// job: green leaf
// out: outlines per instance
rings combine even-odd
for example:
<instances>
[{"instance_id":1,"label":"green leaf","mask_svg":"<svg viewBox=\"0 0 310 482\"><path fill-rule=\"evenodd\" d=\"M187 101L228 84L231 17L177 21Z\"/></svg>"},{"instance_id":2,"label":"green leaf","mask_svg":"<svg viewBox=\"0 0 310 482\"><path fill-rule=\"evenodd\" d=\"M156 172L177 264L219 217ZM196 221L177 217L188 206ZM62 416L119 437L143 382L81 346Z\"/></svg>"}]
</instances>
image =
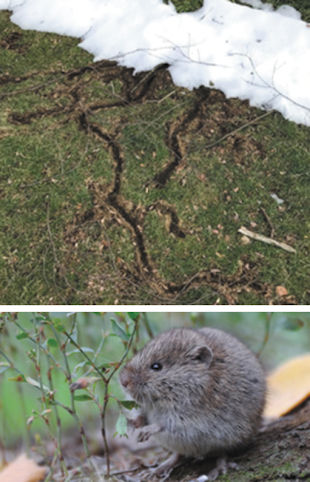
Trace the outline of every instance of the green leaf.
<instances>
[{"instance_id":1,"label":"green leaf","mask_svg":"<svg viewBox=\"0 0 310 482\"><path fill-rule=\"evenodd\" d=\"M91 347L86 347L82 346L81 349L82 350L85 352L90 352L94 353L94 349L90 348Z\"/></svg>"},{"instance_id":2,"label":"green leaf","mask_svg":"<svg viewBox=\"0 0 310 482\"><path fill-rule=\"evenodd\" d=\"M64 332L65 330L65 328L63 324L63 320L58 318L53 318L51 322L55 328L58 332Z\"/></svg>"},{"instance_id":3,"label":"green leaf","mask_svg":"<svg viewBox=\"0 0 310 482\"><path fill-rule=\"evenodd\" d=\"M122 413L120 413L116 423L116 431L118 435L123 436L127 436L127 420L124 414Z\"/></svg>"},{"instance_id":4,"label":"green leaf","mask_svg":"<svg viewBox=\"0 0 310 482\"><path fill-rule=\"evenodd\" d=\"M304 321L303 321L299 319L293 319L287 318L283 323L284 329L291 331L297 331L304 327Z\"/></svg>"},{"instance_id":5,"label":"green leaf","mask_svg":"<svg viewBox=\"0 0 310 482\"><path fill-rule=\"evenodd\" d=\"M111 319L111 321L113 333L123 340L126 341L128 341L130 337L119 324L115 321L117 320Z\"/></svg>"},{"instance_id":6,"label":"green leaf","mask_svg":"<svg viewBox=\"0 0 310 482\"><path fill-rule=\"evenodd\" d=\"M36 314L35 316L35 320L38 321L46 321L47 318L43 315L39 314Z\"/></svg>"},{"instance_id":7,"label":"green leaf","mask_svg":"<svg viewBox=\"0 0 310 482\"><path fill-rule=\"evenodd\" d=\"M74 395L74 399L75 401L79 401L79 402L92 400L92 397L87 394L83 394L81 395Z\"/></svg>"},{"instance_id":8,"label":"green leaf","mask_svg":"<svg viewBox=\"0 0 310 482\"><path fill-rule=\"evenodd\" d=\"M198 314L196 313L191 313L190 316L190 320L194 323L196 323L198 320Z\"/></svg>"},{"instance_id":9,"label":"green leaf","mask_svg":"<svg viewBox=\"0 0 310 482\"><path fill-rule=\"evenodd\" d=\"M128 317L134 321L135 321L139 318L140 314L141 313L128 312L127 315L128 313Z\"/></svg>"},{"instance_id":10,"label":"green leaf","mask_svg":"<svg viewBox=\"0 0 310 482\"><path fill-rule=\"evenodd\" d=\"M16 334L16 338L19 340L23 340L22 339L28 338L28 334L25 332L20 332L17 336Z\"/></svg>"},{"instance_id":11,"label":"green leaf","mask_svg":"<svg viewBox=\"0 0 310 482\"><path fill-rule=\"evenodd\" d=\"M57 340L53 338L49 338L47 341L48 346L52 348L54 348L58 347L58 345Z\"/></svg>"},{"instance_id":12,"label":"green leaf","mask_svg":"<svg viewBox=\"0 0 310 482\"><path fill-rule=\"evenodd\" d=\"M85 360L79 363L74 366L74 370L75 372L79 370L80 368L84 368L85 364L86 366L87 360Z\"/></svg>"},{"instance_id":13,"label":"green leaf","mask_svg":"<svg viewBox=\"0 0 310 482\"><path fill-rule=\"evenodd\" d=\"M129 410L131 410L139 407L137 403L135 401L125 400L120 400L119 403L124 407Z\"/></svg>"},{"instance_id":14,"label":"green leaf","mask_svg":"<svg viewBox=\"0 0 310 482\"><path fill-rule=\"evenodd\" d=\"M74 349L69 352L67 352L67 356L69 356L76 353L81 353L79 349ZM81 348L85 353L88 352L92 352L93 354L94 350L91 348L87 347L81 347Z\"/></svg>"}]
</instances>

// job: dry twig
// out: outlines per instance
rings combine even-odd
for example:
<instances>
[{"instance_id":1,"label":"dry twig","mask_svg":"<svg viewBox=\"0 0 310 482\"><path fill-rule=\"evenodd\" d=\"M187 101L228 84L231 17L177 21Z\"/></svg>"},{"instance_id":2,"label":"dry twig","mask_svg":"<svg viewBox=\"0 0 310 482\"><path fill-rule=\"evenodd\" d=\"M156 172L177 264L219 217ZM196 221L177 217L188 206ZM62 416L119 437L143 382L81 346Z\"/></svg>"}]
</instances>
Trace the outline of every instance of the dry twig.
<instances>
[{"instance_id":1,"label":"dry twig","mask_svg":"<svg viewBox=\"0 0 310 482\"><path fill-rule=\"evenodd\" d=\"M257 233L251 231L244 227L241 227L238 231L238 232L255 240L257 240L265 243L271 245L278 247L288 252L292 253L296 253L296 250L290 246L285 243L281 242L279 242L273 239Z\"/></svg>"}]
</instances>

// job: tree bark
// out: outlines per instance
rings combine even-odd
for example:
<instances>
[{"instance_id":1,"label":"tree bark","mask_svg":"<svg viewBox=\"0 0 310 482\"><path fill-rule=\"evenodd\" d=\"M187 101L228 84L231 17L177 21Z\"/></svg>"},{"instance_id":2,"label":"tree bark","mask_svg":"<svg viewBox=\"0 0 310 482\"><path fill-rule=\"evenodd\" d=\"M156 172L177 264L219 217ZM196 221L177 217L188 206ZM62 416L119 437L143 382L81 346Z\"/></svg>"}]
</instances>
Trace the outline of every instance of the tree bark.
<instances>
[{"instance_id":1,"label":"tree bark","mask_svg":"<svg viewBox=\"0 0 310 482\"><path fill-rule=\"evenodd\" d=\"M229 458L229 460L239 465L237 470L228 469L227 475L218 476L218 481L240 482L265 481L283 481L287 480L300 481L310 481L310 401L309 399L288 415L266 425L259 433L251 446L240 454ZM189 462L181 467L174 469L168 481L185 481L194 480L201 475L207 475L215 467L215 460L208 460L197 462Z\"/></svg>"}]
</instances>

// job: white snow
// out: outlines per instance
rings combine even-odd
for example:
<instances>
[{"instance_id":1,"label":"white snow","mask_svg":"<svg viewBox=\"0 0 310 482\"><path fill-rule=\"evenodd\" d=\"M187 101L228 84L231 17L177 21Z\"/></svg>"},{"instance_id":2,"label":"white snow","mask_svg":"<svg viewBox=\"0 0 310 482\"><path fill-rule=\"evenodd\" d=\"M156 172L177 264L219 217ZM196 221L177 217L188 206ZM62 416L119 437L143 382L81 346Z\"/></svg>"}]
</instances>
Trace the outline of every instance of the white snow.
<instances>
[{"instance_id":1,"label":"white snow","mask_svg":"<svg viewBox=\"0 0 310 482\"><path fill-rule=\"evenodd\" d=\"M195 12L178 14L172 4L165 5L160 0L0 0L0 9L13 10L12 21L25 29L34 29L83 38L80 46L94 55L95 60L106 59L116 60L122 65L134 68L136 72L150 69L163 62L170 64L169 69L175 84L191 89L204 84L222 90L227 97L237 97L248 100L252 106L278 110L287 119L310 126L310 27L300 19L300 13L290 6L283 6L275 11L271 5L260 0L243 0L244 5L233 4L228 0L205 0L202 8Z\"/></svg>"},{"instance_id":2,"label":"white snow","mask_svg":"<svg viewBox=\"0 0 310 482\"><path fill-rule=\"evenodd\" d=\"M277 196L277 194L273 193L269 195L271 196L270 197L274 199L277 203L278 204L280 205L284 203L284 200Z\"/></svg>"}]
</instances>

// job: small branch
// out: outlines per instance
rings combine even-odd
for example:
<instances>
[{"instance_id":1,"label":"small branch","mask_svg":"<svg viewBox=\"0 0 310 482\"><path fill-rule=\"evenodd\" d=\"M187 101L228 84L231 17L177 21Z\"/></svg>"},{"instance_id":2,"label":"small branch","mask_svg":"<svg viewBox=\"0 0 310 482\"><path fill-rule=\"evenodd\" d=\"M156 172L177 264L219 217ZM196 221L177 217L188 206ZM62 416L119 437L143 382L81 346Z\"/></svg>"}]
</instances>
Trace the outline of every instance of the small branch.
<instances>
[{"instance_id":1,"label":"small branch","mask_svg":"<svg viewBox=\"0 0 310 482\"><path fill-rule=\"evenodd\" d=\"M71 414L75 420L79 428L79 432L87 459L90 455L88 444L84 427L77 413L75 404L74 393L70 389L71 409ZM49 325L52 330L55 337L57 341L64 360L65 368L66 366L65 375L69 385L73 384L72 383L72 376L69 362L66 351L66 345L62 345L60 338L57 332L54 327L52 322L50 322ZM72 338L65 330L64 332L65 336L70 338L71 343L72 342ZM83 352L83 353L85 357L85 353Z\"/></svg>"},{"instance_id":2,"label":"small branch","mask_svg":"<svg viewBox=\"0 0 310 482\"><path fill-rule=\"evenodd\" d=\"M113 477L125 474L132 473L136 472L141 470L141 466L139 466L131 469L115 472L111 473L110 476L111 477Z\"/></svg>"},{"instance_id":3,"label":"small branch","mask_svg":"<svg viewBox=\"0 0 310 482\"><path fill-rule=\"evenodd\" d=\"M142 320L148 335L150 338L150 339L154 338L154 334L150 325L148 318L147 313L143 313L142 316Z\"/></svg>"},{"instance_id":4,"label":"small branch","mask_svg":"<svg viewBox=\"0 0 310 482\"><path fill-rule=\"evenodd\" d=\"M110 455L106 432L106 416L107 408L109 400L109 384L113 376L120 366L121 366L128 354L132 345L137 330L139 319L135 320L133 330L128 341L126 348L120 360L116 366L112 369L108 377L107 377L104 389L104 401L101 412L101 431L104 443L104 447L107 463L107 467L106 476L109 480L110 476L110 471L111 467L110 460Z\"/></svg>"},{"instance_id":5,"label":"small branch","mask_svg":"<svg viewBox=\"0 0 310 482\"><path fill-rule=\"evenodd\" d=\"M273 239L257 233L251 231L244 227L242 227L237 231L240 233L252 239L260 241L264 243L278 247L288 252L292 253L296 253L296 250L290 246L285 243L281 242L279 242Z\"/></svg>"},{"instance_id":6,"label":"small branch","mask_svg":"<svg viewBox=\"0 0 310 482\"><path fill-rule=\"evenodd\" d=\"M270 238L274 238L275 231L270 219L264 208L261 207L260 209L270 229Z\"/></svg>"},{"instance_id":7,"label":"small branch","mask_svg":"<svg viewBox=\"0 0 310 482\"><path fill-rule=\"evenodd\" d=\"M265 326L265 331L264 338L262 342L261 348L259 350L257 354L258 358L260 358L263 351L269 340L270 336L271 323L271 319L273 315L273 313L266 313Z\"/></svg>"},{"instance_id":8,"label":"small branch","mask_svg":"<svg viewBox=\"0 0 310 482\"><path fill-rule=\"evenodd\" d=\"M249 126L254 124L259 121L275 112L274 110L271 110L246 123L226 134L220 138L206 145L206 149L212 148L220 143L224 140Z\"/></svg>"},{"instance_id":9,"label":"small branch","mask_svg":"<svg viewBox=\"0 0 310 482\"><path fill-rule=\"evenodd\" d=\"M242 56L248 59L250 63L253 70L257 76L263 83L266 87L271 89L279 96L284 98L298 107L299 107L309 112L310 111L310 107L304 105L296 101L280 91L275 87L274 83L271 84L264 79L259 73L257 70L253 60L250 56L244 53L233 53L229 54L232 56L237 55ZM274 82L275 70L275 64L274 67L273 80Z\"/></svg>"},{"instance_id":10,"label":"small branch","mask_svg":"<svg viewBox=\"0 0 310 482\"><path fill-rule=\"evenodd\" d=\"M96 371L104 383L107 383L107 379L90 358L85 352L79 345L79 344L75 342L75 341L70 334L66 331L64 331L65 336L70 340L70 341L78 350L83 356L89 362L91 367Z\"/></svg>"},{"instance_id":11,"label":"small branch","mask_svg":"<svg viewBox=\"0 0 310 482\"><path fill-rule=\"evenodd\" d=\"M58 457L61 473L63 478L65 478L65 474L67 474L67 471L62 450L62 430L61 421L59 413L58 407L57 404L53 405L56 427L56 436L57 444L55 454L55 461ZM52 371L54 367L51 364L50 358L46 356L46 361L48 368L47 376L49 387L51 393L55 393L55 389L52 376Z\"/></svg>"},{"instance_id":12,"label":"small branch","mask_svg":"<svg viewBox=\"0 0 310 482\"><path fill-rule=\"evenodd\" d=\"M9 364L11 369L13 369L20 375L24 378L25 378L23 373L16 367L11 359L0 349L0 356L2 356Z\"/></svg>"},{"instance_id":13,"label":"small branch","mask_svg":"<svg viewBox=\"0 0 310 482\"><path fill-rule=\"evenodd\" d=\"M29 340L36 346L38 345L41 350L45 353L47 357L49 357L52 362L53 362L55 366L58 366L57 361L53 355L40 343L40 341L35 340L31 335L21 324L16 321L14 321L14 323L23 333L27 335L27 339ZM63 371L63 373L65 373L64 369L60 366L59 369Z\"/></svg>"}]
</instances>

